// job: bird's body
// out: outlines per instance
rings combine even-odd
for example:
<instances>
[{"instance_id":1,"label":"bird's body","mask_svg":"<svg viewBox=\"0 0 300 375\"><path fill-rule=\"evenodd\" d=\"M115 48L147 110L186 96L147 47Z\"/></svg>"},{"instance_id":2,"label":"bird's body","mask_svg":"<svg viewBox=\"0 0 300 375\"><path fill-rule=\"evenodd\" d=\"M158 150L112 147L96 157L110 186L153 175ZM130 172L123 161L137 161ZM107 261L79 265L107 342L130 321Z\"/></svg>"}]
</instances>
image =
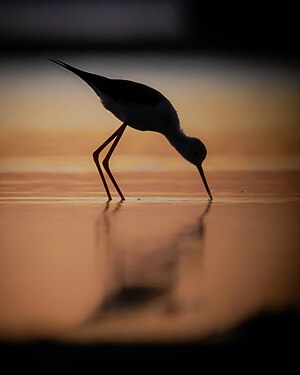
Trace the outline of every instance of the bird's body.
<instances>
[{"instance_id":1,"label":"bird's body","mask_svg":"<svg viewBox=\"0 0 300 375\"><path fill-rule=\"evenodd\" d=\"M179 120L175 109L167 99L163 97L157 97L155 102L153 99L157 92L153 90L153 97L149 104L144 100L140 102L136 102L128 100L116 100L112 97L102 92L99 95L104 107L115 115L119 120L137 130L144 131L155 131L164 134L166 124L173 127L174 131L179 130ZM137 96L143 88L148 86L140 85L142 86L134 86L133 92L136 91ZM115 80L115 83L122 86L129 81Z\"/></svg>"},{"instance_id":2,"label":"bird's body","mask_svg":"<svg viewBox=\"0 0 300 375\"><path fill-rule=\"evenodd\" d=\"M153 88L140 83L126 80L116 79L111 79L98 75L83 71L56 59L49 59L71 71L85 81L95 92L100 99L104 107L120 120L123 124L109 139L94 152L93 156L108 196L110 201L111 196L98 161L99 154L114 138L115 140L103 163L104 167L109 175L122 200L125 199L110 171L108 165L108 161L127 125L139 131L154 131L163 134L182 156L190 162L196 165L199 170L210 199L213 200L206 181L202 167L202 163L206 156L207 152L205 146L199 139L190 137L184 134L180 126L179 118L175 109L168 99L161 93Z\"/></svg>"}]
</instances>

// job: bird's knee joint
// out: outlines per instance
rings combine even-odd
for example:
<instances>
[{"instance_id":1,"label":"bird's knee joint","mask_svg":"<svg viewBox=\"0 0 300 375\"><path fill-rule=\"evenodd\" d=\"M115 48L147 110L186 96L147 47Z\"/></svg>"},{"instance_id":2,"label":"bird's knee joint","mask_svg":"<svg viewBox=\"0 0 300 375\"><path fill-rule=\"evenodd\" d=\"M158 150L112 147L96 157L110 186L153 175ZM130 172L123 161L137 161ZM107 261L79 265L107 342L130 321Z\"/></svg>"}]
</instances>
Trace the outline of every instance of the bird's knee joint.
<instances>
[{"instance_id":1,"label":"bird's knee joint","mask_svg":"<svg viewBox=\"0 0 300 375\"><path fill-rule=\"evenodd\" d=\"M93 159L96 163L97 162L99 157L99 153L96 151L94 151L92 155L93 155Z\"/></svg>"},{"instance_id":2,"label":"bird's knee joint","mask_svg":"<svg viewBox=\"0 0 300 375\"><path fill-rule=\"evenodd\" d=\"M104 159L102 163L102 164L105 169L105 170L109 169L109 161L106 159Z\"/></svg>"}]
</instances>

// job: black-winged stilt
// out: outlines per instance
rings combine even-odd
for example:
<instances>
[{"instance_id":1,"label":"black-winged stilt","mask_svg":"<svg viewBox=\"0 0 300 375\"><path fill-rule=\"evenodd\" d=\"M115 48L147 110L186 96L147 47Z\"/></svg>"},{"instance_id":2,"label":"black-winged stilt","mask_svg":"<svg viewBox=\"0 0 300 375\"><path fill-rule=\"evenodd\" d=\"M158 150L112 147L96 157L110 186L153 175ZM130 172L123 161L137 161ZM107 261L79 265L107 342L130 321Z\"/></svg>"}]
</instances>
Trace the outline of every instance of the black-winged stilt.
<instances>
[{"instance_id":1,"label":"black-winged stilt","mask_svg":"<svg viewBox=\"0 0 300 375\"><path fill-rule=\"evenodd\" d=\"M199 139L185 135L180 126L179 119L176 111L168 99L158 91L146 85L132 81L116 79L111 79L98 75L83 71L57 59L49 59L52 61L71 71L82 79L93 89L100 99L104 107L116 116L123 123L93 154L93 158L98 170L109 200L112 199L109 189L99 162L99 154L106 146L114 140L112 145L102 163L104 168L111 180L122 200L126 200L111 172L109 166L109 160L119 141L127 125L135 129L142 131L154 131L163 134L182 157L196 166L200 174L207 192L211 201L213 199L203 171L202 164L207 154L206 146Z\"/></svg>"}]
</instances>

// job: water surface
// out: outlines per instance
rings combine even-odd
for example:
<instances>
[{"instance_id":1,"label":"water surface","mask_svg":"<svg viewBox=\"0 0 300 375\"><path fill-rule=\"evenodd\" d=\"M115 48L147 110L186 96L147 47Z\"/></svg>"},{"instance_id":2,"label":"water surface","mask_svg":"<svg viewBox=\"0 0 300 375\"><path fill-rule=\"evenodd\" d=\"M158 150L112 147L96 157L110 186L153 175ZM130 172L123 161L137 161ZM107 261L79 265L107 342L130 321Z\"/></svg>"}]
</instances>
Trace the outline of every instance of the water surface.
<instances>
[{"instance_id":1,"label":"water surface","mask_svg":"<svg viewBox=\"0 0 300 375\"><path fill-rule=\"evenodd\" d=\"M1 250L0 255L0 333L2 338L50 338L63 341L80 342L162 342L205 338L226 332L252 317L264 312L299 311L299 273L300 265L298 221L300 209L299 194L299 172L207 173L216 200L210 205L198 178L193 174L118 174L118 180L129 199L122 203L116 199L108 205L99 189L97 176L86 174L2 174L1 182L0 219Z\"/></svg>"}]
</instances>

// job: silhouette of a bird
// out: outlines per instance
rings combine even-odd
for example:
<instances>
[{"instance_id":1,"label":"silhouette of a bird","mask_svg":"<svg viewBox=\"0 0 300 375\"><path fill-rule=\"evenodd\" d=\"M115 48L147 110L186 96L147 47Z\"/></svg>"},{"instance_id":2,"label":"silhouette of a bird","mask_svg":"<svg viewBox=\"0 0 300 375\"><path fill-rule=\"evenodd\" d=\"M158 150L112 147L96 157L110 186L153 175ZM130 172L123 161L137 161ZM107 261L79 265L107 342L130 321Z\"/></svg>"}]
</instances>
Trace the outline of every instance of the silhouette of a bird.
<instances>
[{"instance_id":1,"label":"silhouette of a bird","mask_svg":"<svg viewBox=\"0 0 300 375\"><path fill-rule=\"evenodd\" d=\"M109 160L119 141L127 125L135 129L142 131L154 131L163 134L182 157L196 166L202 179L210 200L213 200L202 166L202 164L207 154L206 146L199 139L185 135L181 127L177 113L175 109L167 98L157 90L143 84L127 80L113 79L83 71L57 59L50 59L50 60L74 73L87 83L94 91L100 99L105 109L114 114L123 123L92 155L107 194L108 200L112 199L109 189L99 162L99 154L106 146L114 140L112 145L102 163L104 168L120 196L121 200L126 200L111 172L109 166Z\"/></svg>"}]
</instances>

